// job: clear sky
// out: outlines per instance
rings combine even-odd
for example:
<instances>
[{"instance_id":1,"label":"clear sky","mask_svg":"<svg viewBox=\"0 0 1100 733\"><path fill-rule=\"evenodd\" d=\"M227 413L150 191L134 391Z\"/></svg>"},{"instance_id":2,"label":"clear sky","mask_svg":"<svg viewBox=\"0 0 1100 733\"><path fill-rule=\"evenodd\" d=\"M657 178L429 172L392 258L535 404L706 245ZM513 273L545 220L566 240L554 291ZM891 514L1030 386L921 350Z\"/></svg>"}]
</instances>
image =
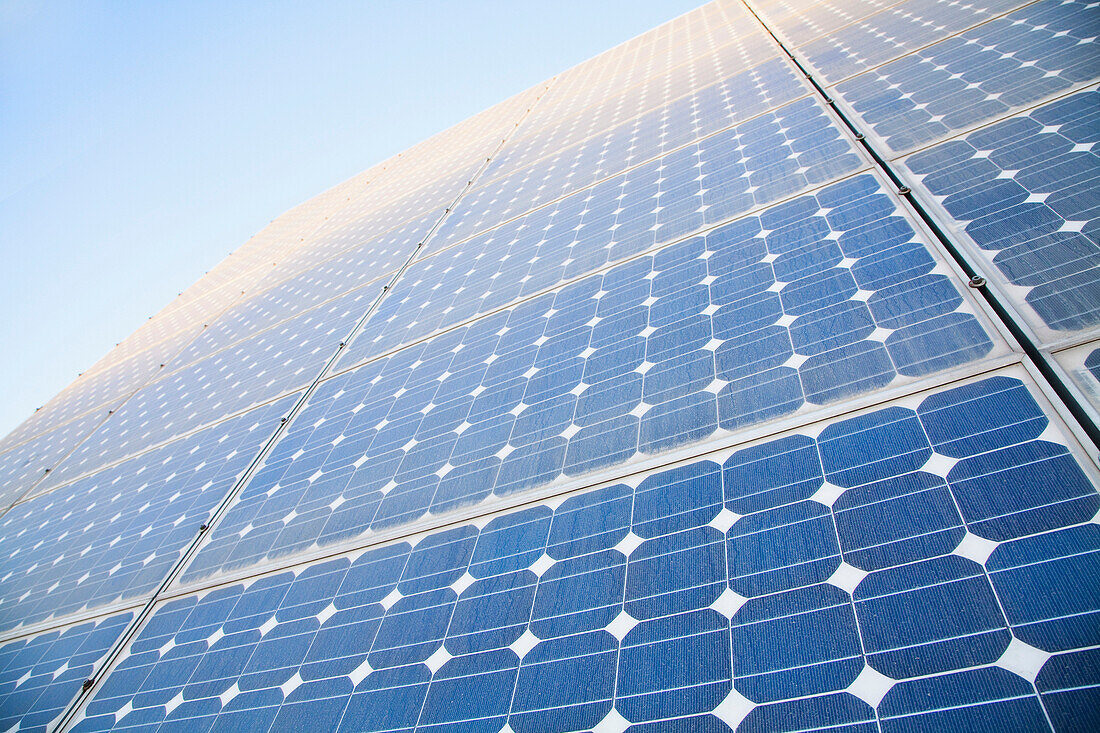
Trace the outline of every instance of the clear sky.
<instances>
[{"instance_id":1,"label":"clear sky","mask_svg":"<svg viewBox=\"0 0 1100 733\"><path fill-rule=\"evenodd\" d=\"M219 1L127 2L0 0L0 348L0 436L7 433L176 295L284 210L525 88L701 4L702 0L534 0L254 2Z\"/></svg>"}]
</instances>

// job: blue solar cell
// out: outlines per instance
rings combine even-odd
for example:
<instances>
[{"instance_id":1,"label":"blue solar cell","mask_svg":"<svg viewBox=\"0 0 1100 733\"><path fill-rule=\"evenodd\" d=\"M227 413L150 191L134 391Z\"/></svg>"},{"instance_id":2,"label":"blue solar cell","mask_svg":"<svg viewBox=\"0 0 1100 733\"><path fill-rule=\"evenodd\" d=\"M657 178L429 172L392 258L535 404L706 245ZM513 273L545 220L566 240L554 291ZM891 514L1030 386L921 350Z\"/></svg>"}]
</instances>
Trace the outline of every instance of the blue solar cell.
<instances>
[{"instance_id":1,"label":"blue solar cell","mask_svg":"<svg viewBox=\"0 0 1100 733\"><path fill-rule=\"evenodd\" d=\"M1033 687L1025 680L1003 669L982 668L953 674L900 683L894 687L880 705L879 714L882 730L890 732L912 730L915 722L926 730L960 730L974 727L993 726L1002 731L1033 731L1048 727L1041 703L1033 694Z\"/></svg>"},{"instance_id":2,"label":"blue solar cell","mask_svg":"<svg viewBox=\"0 0 1100 733\"><path fill-rule=\"evenodd\" d=\"M1097 703L1100 684L1097 672L1100 668L1100 655L1096 649L1052 656L1038 676L1035 683L1042 696L1048 717L1056 730L1088 730L1100 723L1100 708Z\"/></svg>"},{"instance_id":3,"label":"blue solar cell","mask_svg":"<svg viewBox=\"0 0 1100 733\"><path fill-rule=\"evenodd\" d=\"M1011 289L1008 293L1052 330L1064 332L1088 328L1100 322L1100 246L1097 239L1100 217L1094 194L1100 168L1095 146L1100 115L1100 95L1095 90L1075 94L909 157L905 164L921 178L921 183L942 202L943 207L990 257L1005 281L1024 290Z\"/></svg>"},{"instance_id":4,"label":"blue solar cell","mask_svg":"<svg viewBox=\"0 0 1100 733\"><path fill-rule=\"evenodd\" d=\"M435 531L413 544L400 542L163 602L87 708L78 732L161 724L219 730L233 725L281 730L305 724L336 730L465 730L564 731L602 727L654 731L745 726L751 730L840 726L859 731L876 720L890 730L933 729L996 719L1010 729L1030 729L1046 715L1063 722L1095 694L1096 617L1100 612L1100 528L1085 517L1065 513L1056 528L1023 506L1019 535L1004 542L962 517L961 461L933 451L933 445L967 446L990 458L986 476L1032 468L1032 455L987 446L1013 445L1070 455L1049 431L960 417L958 405L997 415L1019 409L1043 419L1027 388L1016 378L1001 375L931 394L915 408L889 407L834 422L815 438L795 433L735 451L722 465L703 459L650 474L635 488L613 485L494 517L478 529L471 525ZM1061 479L1098 511L1100 495L1076 465ZM888 433L902 439L869 455L869 444L891 442ZM1048 497L1031 495L1031 507L1041 507Z\"/></svg>"},{"instance_id":5,"label":"blue solar cell","mask_svg":"<svg viewBox=\"0 0 1100 733\"><path fill-rule=\"evenodd\" d=\"M2 644L0 648L0 725L6 731L44 731L80 691L83 681L93 673L96 664L112 646L134 615L128 612Z\"/></svg>"},{"instance_id":6,"label":"blue solar cell","mask_svg":"<svg viewBox=\"0 0 1100 733\"><path fill-rule=\"evenodd\" d=\"M1100 61L1088 42L1100 21L1100 15L1091 3L1042 0L870 71L838 85L835 93L849 103L892 151L900 153L1007 114L1016 108L1040 102L1079 83L1089 82L1100 75Z\"/></svg>"},{"instance_id":7,"label":"blue solar cell","mask_svg":"<svg viewBox=\"0 0 1100 733\"><path fill-rule=\"evenodd\" d=\"M982 357L993 345L973 316L957 309L963 301L874 178L863 175L727 226L524 302L345 373L323 384L189 571L192 576L403 522L432 513L625 461L639 451L650 454L791 412L806 404L821 404ZM882 257L897 265L888 292L868 290L864 275ZM822 254L813 238L798 245L792 234L823 227L834 244ZM870 243L878 230L888 234L881 254Z\"/></svg>"},{"instance_id":8,"label":"blue solar cell","mask_svg":"<svg viewBox=\"0 0 1100 733\"><path fill-rule=\"evenodd\" d=\"M95 608L114 601L136 598L156 587L178 560L181 549L194 538L216 504L225 496L294 401L294 395L241 415L15 506L0 521L0 545L5 549L0 584L0 629L5 630L49 617Z\"/></svg>"}]
</instances>

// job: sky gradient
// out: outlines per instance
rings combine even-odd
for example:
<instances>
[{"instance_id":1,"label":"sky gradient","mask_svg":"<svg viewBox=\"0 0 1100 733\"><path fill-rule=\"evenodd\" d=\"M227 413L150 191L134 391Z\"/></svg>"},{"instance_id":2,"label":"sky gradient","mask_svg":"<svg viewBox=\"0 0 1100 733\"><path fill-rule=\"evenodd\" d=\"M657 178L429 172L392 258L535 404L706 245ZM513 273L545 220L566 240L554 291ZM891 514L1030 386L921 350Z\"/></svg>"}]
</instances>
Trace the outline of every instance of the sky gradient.
<instances>
[{"instance_id":1,"label":"sky gradient","mask_svg":"<svg viewBox=\"0 0 1100 733\"><path fill-rule=\"evenodd\" d=\"M540 81L697 6L702 0L556 0L550 3L479 0L475 2L205 2L167 3L0 0L0 215L0 252L4 261L0 327L0 435L6 434L175 296L282 212L384 159Z\"/></svg>"}]
</instances>

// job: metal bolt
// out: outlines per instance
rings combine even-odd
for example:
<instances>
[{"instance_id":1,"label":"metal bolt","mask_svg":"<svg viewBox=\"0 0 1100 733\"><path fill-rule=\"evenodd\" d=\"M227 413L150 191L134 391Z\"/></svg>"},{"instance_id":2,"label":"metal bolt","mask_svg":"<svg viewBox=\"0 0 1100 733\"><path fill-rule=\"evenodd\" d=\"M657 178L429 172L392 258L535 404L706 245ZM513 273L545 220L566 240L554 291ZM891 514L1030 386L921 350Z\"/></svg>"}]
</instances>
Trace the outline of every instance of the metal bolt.
<instances>
[{"instance_id":1,"label":"metal bolt","mask_svg":"<svg viewBox=\"0 0 1100 733\"><path fill-rule=\"evenodd\" d=\"M975 275L970 278L968 284L970 288L978 289L984 287L987 283L985 278L979 275Z\"/></svg>"},{"instance_id":2,"label":"metal bolt","mask_svg":"<svg viewBox=\"0 0 1100 733\"><path fill-rule=\"evenodd\" d=\"M88 678L83 681L82 686L82 691L86 692L92 688L95 683L94 678Z\"/></svg>"},{"instance_id":3,"label":"metal bolt","mask_svg":"<svg viewBox=\"0 0 1100 733\"><path fill-rule=\"evenodd\" d=\"M911 189L906 186L902 186L898 188L897 193L900 195L907 195L911 193Z\"/></svg>"}]
</instances>

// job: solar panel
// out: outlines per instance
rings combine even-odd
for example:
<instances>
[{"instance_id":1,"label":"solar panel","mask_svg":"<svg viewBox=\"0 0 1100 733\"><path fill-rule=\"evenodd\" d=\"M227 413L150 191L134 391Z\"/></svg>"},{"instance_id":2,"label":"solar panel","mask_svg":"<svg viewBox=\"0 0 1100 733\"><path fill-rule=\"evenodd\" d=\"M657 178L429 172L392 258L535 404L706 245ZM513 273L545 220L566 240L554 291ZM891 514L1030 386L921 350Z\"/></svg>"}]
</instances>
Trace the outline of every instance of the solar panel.
<instances>
[{"instance_id":1,"label":"solar panel","mask_svg":"<svg viewBox=\"0 0 1100 733\"><path fill-rule=\"evenodd\" d=\"M1095 517L1100 498L1023 381L1008 374L975 381L743 448L480 521L163 602L74 730L89 731L159 723L278 730L305 723L331 730L391 730L465 725L492 731L621 730L631 723L664 722L666 726L770 726L796 713L819 723L948 726L993 719L1038 724L1046 711L1057 721L1083 692L1056 671L1097 642L1094 576L1100 557ZM1055 582L1064 592L1035 593Z\"/></svg>"},{"instance_id":2,"label":"solar panel","mask_svg":"<svg viewBox=\"0 0 1100 733\"><path fill-rule=\"evenodd\" d=\"M854 0L718 0L609 50L367 170L281 216L134 333L0 444L0 523L0 730L321 730L522 733L827 730L1093 730L1100 687L1100 468L1093 443L1100 439L1100 253L1096 252L1097 6L1076 0L961 2Z\"/></svg>"},{"instance_id":3,"label":"solar panel","mask_svg":"<svg viewBox=\"0 0 1100 733\"><path fill-rule=\"evenodd\" d=\"M4 571L0 578L0 631L137 597L154 589L178 560L180 551L194 538L216 504L227 493L296 399L292 396L268 404L16 505L0 519L0 538Z\"/></svg>"},{"instance_id":4,"label":"solar panel","mask_svg":"<svg viewBox=\"0 0 1100 733\"><path fill-rule=\"evenodd\" d=\"M5 731L26 730L45 730L79 691L83 682L134 616L130 613L123 613L31 637L0 644L0 724Z\"/></svg>"}]
</instances>

